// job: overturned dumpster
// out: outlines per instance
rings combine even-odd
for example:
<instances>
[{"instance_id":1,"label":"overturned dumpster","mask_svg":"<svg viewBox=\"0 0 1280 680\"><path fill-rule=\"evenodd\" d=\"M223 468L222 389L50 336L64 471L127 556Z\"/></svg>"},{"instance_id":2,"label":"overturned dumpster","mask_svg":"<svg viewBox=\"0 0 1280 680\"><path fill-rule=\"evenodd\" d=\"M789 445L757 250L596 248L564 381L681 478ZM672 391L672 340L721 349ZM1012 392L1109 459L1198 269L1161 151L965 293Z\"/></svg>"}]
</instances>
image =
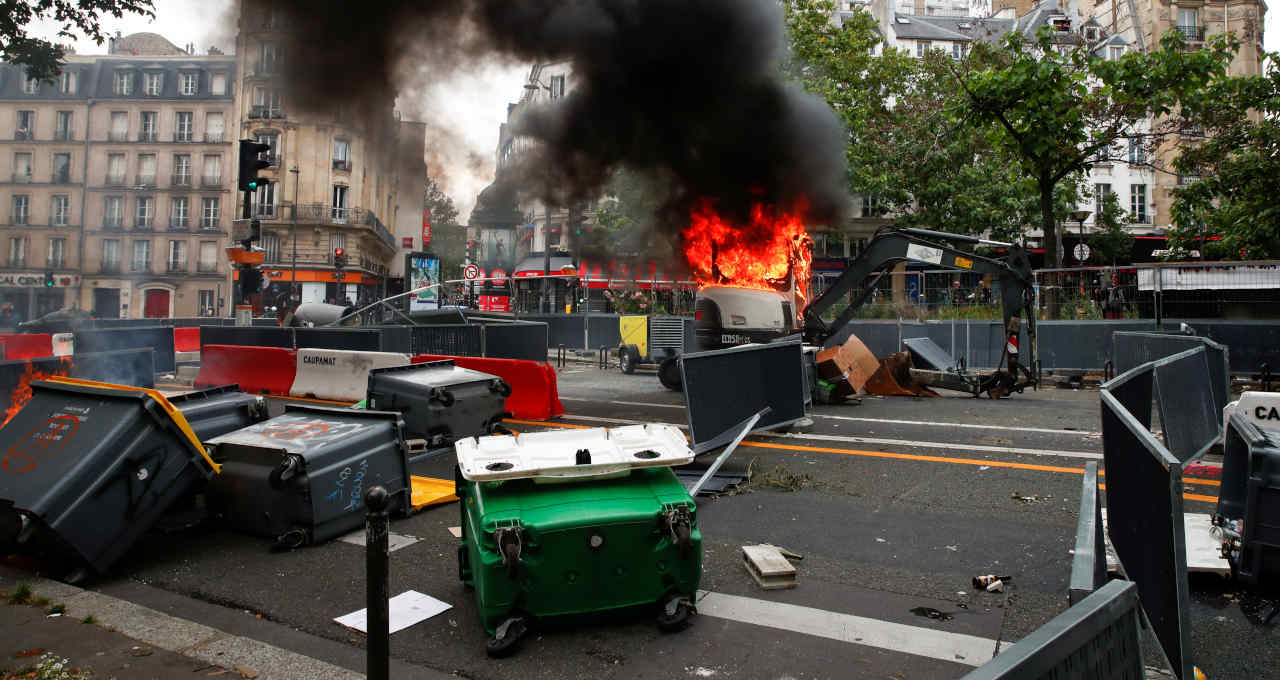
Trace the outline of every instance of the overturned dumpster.
<instances>
[{"instance_id":1,"label":"overturned dumpster","mask_svg":"<svg viewBox=\"0 0 1280 680\"><path fill-rule=\"evenodd\" d=\"M0 545L44 557L69 580L78 580L92 572L106 571L177 501L197 489L219 469L195 435L182 412L154 390L64 378L31 382L32 398L0 432Z\"/></svg>"}]
</instances>

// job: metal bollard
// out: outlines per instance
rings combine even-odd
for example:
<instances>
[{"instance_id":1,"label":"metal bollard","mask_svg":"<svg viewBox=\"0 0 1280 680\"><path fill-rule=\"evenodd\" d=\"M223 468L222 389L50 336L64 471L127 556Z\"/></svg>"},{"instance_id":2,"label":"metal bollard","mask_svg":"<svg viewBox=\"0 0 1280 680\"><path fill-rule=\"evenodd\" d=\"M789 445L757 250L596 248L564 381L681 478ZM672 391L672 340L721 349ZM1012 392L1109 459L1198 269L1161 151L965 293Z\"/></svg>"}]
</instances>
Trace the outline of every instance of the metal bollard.
<instances>
[{"instance_id":1,"label":"metal bollard","mask_svg":"<svg viewBox=\"0 0 1280 680\"><path fill-rule=\"evenodd\" d=\"M566 347L563 343L557 346L557 363L559 368L564 368L567 363L567 356Z\"/></svg>"},{"instance_id":2,"label":"metal bollard","mask_svg":"<svg viewBox=\"0 0 1280 680\"><path fill-rule=\"evenodd\" d=\"M389 630L388 519L387 507L389 502L389 493L381 486L374 486L365 493L366 515L367 642L367 656L366 671L368 680L389 680Z\"/></svg>"},{"instance_id":3,"label":"metal bollard","mask_svg":"<svg viewBox=\"0 0 1280 680\"><path fill-rule=\"evenodd\" d=\"M1273 378L1271 368L1268 363L1263 362L1260 366L1260 380L1262 392L1270 392L1271 390Z\"/></svg>"},{"instance_id":4,"label":"metal bollard","mask_svg":"<svg viewBox=\"0 0 1280 680\"><path fill-rule=\"evenodd\" d=\"M1107 360L1104 364L1103 372L1104 374L1104 382L1109 381L1115 376L1114 364L1112 360Z\"/></svg>"},{"instance_id":5,"label":"metal bollard","mask_svg":"<svg viewBox=\"0 0 1280 680\"><path fill-rule=\"evenodd\" d=\"M599 347L598 369L605 370L609 368L609 353L611 348L607 345Z\"/></svg>"}]
</instances>

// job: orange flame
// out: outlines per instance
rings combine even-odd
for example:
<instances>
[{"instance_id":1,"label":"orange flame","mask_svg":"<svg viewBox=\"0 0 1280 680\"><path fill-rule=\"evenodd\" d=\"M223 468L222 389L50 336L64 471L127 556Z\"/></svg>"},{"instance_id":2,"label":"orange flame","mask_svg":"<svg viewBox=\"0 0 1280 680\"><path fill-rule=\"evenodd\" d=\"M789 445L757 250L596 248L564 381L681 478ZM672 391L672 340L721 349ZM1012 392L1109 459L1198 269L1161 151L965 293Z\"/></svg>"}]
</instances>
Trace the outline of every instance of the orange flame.
<instances>
[{"instance_id":1,"label":"orange flame","mask_svg":"<svg viewBox=\"0 0 1280 680\"><path fill-rule=\"evenodd\" d=\"M789 291L794 277L795 309L798 321L809 299L809 286L812 257L811 240L802 222L803 206L788 214L761 204L753 205L747 224L732 224L716 212L713 201L704 198L691 211L689 226L683 230L683 253L694 277L701 286L720 285L780 291Z\"/></svg>"},{"instance_id":2,"label":"orange flame","mask_svg":"<svg viewBox=\"0 0 1280 680\"><path fill-rule=\"evenodd\" d=\"M31 381L42 380L58 376L67 376L72 366L70 360L66 357L61 357L58 368L53 372L48 372L37 370L30 360L26 360L26 368L24 372L19 378L18 384L10 393L9 405L4 414L4 420L0 427L5 425L29 402L33 395Z\"/></svg>"}]
</instances>

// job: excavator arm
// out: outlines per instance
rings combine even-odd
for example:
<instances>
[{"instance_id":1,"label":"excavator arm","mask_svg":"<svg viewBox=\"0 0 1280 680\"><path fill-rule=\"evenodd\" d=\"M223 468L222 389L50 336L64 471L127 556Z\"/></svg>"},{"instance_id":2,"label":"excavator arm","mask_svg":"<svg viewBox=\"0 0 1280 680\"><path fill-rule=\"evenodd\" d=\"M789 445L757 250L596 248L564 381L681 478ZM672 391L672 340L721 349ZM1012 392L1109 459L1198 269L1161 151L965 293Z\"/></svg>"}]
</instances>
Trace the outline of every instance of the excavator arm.
<instances>
[{"instance_id":1,"label":"excavator arm","mask_svg":"<svg viewBox=\"0 0 1280 680\"><path fill-rule=\"evenodd\" d=\"M880 232L832 285L805 308L803 334L807 343L822 345L847 325L874 290L879 280L901 262L916 262L938 268L993 276L998 280L1005 332L1007 372L969 381L970 391L986 391L993 396L1000 396L1036 383L1036 378L1026 367L1035 365L1036 344L1035 338L1034 277L1026 252L1016 245L985 240L976 237L917 229L895 229ZM1009 255L1000 259L987 258L950 247L946 241L1006 247ZM1024 364L1018 362L1018 337L1024 323L1030 340L1030 361ZM858 291L838 317L828 325L820 317L839 301L852 293ZM943 380L938 386L949 387Z\"/></svg>"}]
</instances>

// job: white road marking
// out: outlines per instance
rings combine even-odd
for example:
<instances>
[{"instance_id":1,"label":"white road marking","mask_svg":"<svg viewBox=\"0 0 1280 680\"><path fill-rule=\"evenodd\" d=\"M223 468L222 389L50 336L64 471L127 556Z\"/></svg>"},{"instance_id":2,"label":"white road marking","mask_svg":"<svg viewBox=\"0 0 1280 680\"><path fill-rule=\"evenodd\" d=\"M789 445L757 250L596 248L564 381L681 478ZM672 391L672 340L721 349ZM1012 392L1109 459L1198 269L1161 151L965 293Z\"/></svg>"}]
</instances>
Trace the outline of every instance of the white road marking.
<instances>
[{"instance_id":1,"label":"white road marking","mask_svg":"<svg viewBox=\"0 0 1280 680\"><path fill-rule=\"evenodd\" d=\"M810 414L810 417L853 422L863 422L873 424L892 424L935 427L1044 433L1050 434L1100 437L1100 432L1046 428L1024 427L980 424L869 418L819 414ZM608 404L685 410L685 405L679 405L623 401L604 401L596 399L560 396L562 401L571 401Z\"/></svg>"},{"instance_id":2,"label":"white road marking","mask_svg":"<svg viewBox=\"0 0 1280 680\"><path fill-rule=\"evenodd\" d=\"M846 435L832 435L765 431L754 433L752 437L786 438L802 440L827 441L854 444L974 451L1007 454L1075 458L1091 460L1103 460L1102 454L1092 452L1025 448L972 444L952 442L937 442L883 438L862 437ZM564 414L565 419L623 425L644 423L650 421L569 414ZM679 428L687 430L687 425L675 424Z\"/></svg>"},{"instance_id":3,"label":"white road marking","mask_svg":"<svg viewBox=\"0 0 1280 680\"><path fill-rule=\"evenodd\" d=\"M908 625L814 608L699 590L697 605L698 614L845 642L972 666L980 666L994 656L997 641L987 638Z\"/></svg>"}]
</instances>

